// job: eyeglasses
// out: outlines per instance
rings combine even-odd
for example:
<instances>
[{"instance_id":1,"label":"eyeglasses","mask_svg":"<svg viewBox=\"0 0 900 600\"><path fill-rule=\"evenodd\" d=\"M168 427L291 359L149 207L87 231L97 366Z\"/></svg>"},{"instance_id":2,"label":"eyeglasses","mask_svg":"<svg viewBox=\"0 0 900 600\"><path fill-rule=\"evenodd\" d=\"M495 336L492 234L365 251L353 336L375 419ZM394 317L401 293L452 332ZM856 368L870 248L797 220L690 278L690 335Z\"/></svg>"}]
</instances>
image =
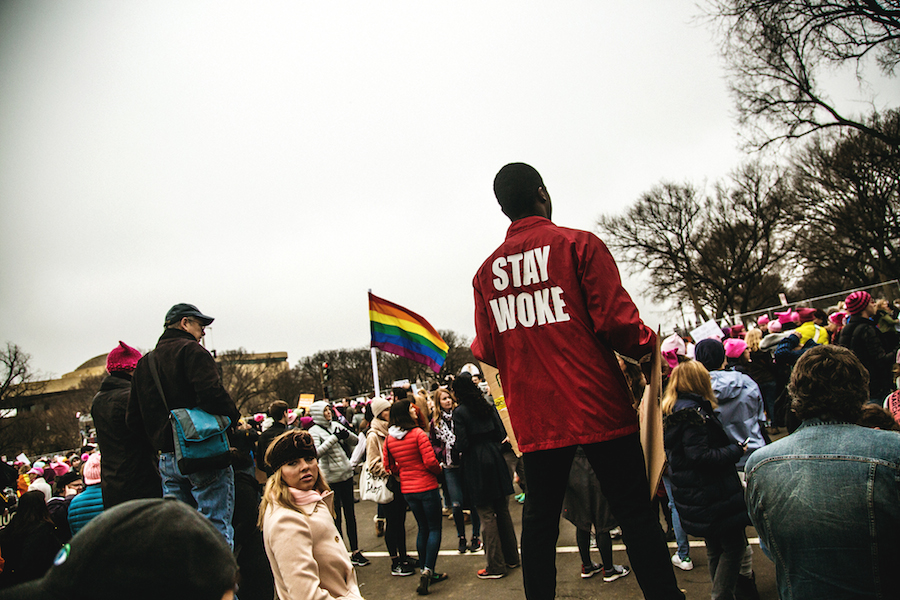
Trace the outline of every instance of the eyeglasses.
<instances>
[{"instance_id":1,"label":"eyeglasses","mask_svg":"<svg viewBox=\"0 0 900 600\"><path fill-rule=\"evenodd\" d=\"M200 328L203 333L208 325L204 325L195 319L188 319L189 322L196 324Z\"/></svg>"}]
</instances>

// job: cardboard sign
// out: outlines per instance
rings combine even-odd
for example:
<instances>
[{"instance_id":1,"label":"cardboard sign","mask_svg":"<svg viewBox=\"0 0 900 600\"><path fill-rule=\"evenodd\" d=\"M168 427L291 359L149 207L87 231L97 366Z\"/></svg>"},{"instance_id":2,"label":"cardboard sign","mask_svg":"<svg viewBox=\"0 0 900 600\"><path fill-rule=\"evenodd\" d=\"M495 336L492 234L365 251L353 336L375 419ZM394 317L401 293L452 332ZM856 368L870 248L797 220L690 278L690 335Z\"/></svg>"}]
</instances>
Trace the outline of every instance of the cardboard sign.
<instances>
[{"instance_id":1,"label":"cardboard sign","mask_svg":"<svg viewBox=\"0 0 900 600\"><path fill-rule=\"evenodd\" d=\"M517 457L521 456L518 446L514 430L511 423L503 392L500 378L500 374L498 369L480 361L481 370L488 385L495 404L511 444L513 450Z\"/></svg>"},{"instance_id":2,"label":"cardboard sign","mask_svg":"<svg viewBox=\"0 0 900 600\"><path fill-rule=\"evenodd\" d=\"M724 339L725 334L716 322L711 319L690 332L691 337L695 343L708 338Z\"/></svg>"},{"instance_id":3,"label":"cardboard sign","mask_svg":"<svg viewBox=\"0 0 900 600\"><path fill-rule=\"evenodd\" d=\"M649 483L651 500L655 495L659 485L666 462L663 434L661 406L660 408L662 392L661 381L662 377L661 370L662 359L660 350L661 340L658 331L657 336L657 343L651 359L651 373L650 380L645 388L638 412L640 427L640 439L644 454L647 477Z\"/></svg>"}]
</instances>

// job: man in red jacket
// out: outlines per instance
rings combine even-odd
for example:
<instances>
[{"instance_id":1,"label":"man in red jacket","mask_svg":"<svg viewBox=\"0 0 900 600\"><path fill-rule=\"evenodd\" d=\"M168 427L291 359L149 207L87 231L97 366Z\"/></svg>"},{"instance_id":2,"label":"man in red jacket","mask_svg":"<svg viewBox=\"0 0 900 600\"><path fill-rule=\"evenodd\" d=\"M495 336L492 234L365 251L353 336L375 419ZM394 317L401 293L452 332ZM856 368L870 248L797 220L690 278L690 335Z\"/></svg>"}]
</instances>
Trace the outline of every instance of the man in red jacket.
<instances>
[{"instance_id":1,"label":"man in red jacket","mask_svg":"<svg viewBox=\"0 0 900 600\"><path fill-rule=\"evenodd\" d=\"M648 356L655 346L656 335L644 325L631 298L623 288L615 262L601 239L588 232L558 227L551 222L552 204L539 172L522 162L503 166L494 179L494 191L502 210L512 222L504 242L481 266L474 279L476 338L471 347L476 358L499 369L511 422L522 451L528 490L524 510L521 544L525 593L529 600L555 598L555 547L559 532L559 517L571 464L577 446L583 446L622 530L632 566L646 598L681 599L656 512L650 501L650 493L631 395L614 352L639 360Z\"/></svg>"}]
</instances>

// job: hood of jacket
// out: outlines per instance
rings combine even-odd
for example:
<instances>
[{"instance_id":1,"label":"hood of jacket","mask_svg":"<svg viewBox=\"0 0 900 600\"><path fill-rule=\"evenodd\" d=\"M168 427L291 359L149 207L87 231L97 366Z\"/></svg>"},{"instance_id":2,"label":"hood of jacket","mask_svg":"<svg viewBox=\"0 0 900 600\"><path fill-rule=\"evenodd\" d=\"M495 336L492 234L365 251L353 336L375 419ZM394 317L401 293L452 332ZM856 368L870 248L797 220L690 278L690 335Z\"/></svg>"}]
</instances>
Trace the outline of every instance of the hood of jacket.
<instances>
[{"instance_id":1,"label":"hood of jacket","mask_svg":"<svg viewBox=\"0 0 900 600\"><path fill-rule=\"evenodd\" d=\"M330 405L324 401L317 401L310 404L309 413L313 420L313 423L329 431L331 430L331 421L325 418L324 413L325 408Z\"/></svg>"},{"instance_id":2,"label":"hood of jacket","mask_svg":"<svg viewBox=\"0 0 900 600\"><path fill-rule=\"evenodd\" d=\"M401 428L397 426L390 426L388 430L388 434L392 437L399 440L404 438L409 431Z\"/></svg>"},{"instance_id":3,"label":"hood of jacket","mask_svg":"<svg viewBox=\"0 0 900 600\"><path fill-rule=\"evenodd\" d=\"M718 403L720 406L734 401L741 397L747 384L747 377L742 373L738 371L726 370L718 370L710 373L712 387Z\"/></svg>"}]
</instances>

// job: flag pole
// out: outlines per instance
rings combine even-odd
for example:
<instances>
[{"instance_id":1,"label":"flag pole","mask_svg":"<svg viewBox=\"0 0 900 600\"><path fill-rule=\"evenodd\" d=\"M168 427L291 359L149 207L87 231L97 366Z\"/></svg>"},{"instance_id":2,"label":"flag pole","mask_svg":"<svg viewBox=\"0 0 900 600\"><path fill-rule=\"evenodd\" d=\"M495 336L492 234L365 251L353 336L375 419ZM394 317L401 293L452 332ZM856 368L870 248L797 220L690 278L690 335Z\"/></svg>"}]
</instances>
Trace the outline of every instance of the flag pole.
<instances>
[{"instance_id":1,"label":"flag pole","mask_svg":"<svg viewBox=\"0 0 900 600\"><path fill-rule=\"evenodd\" d=\"M376 348L371 346L371 357L373 374L374 390L376 397L380 395L380 385L377 364ZM369 289L367 293L371 294L371 289Z\"/></svg>"}]
</instances>

